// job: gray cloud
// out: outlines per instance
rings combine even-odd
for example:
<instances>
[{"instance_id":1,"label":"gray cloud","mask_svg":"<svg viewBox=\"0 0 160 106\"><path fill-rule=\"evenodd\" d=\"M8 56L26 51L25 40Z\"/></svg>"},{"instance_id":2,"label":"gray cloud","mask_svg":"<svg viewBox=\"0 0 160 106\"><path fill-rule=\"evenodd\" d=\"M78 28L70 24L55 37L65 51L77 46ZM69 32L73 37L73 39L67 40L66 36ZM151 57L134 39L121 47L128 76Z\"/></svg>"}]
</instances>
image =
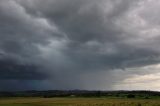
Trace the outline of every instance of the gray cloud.
<instances>
[{"instance_id":1,"label":"gray cloud","mask_svg":"<svg viewBox=\"0 0 160 106\"><path fill-rule=\"evenodd\" d=\"M0 0L0 25L4 27L0 27L0 65L1 69L0 79L9 80L8 83L16 83L11 80L18 80L21 84L25 80L39 80L37 83L39 87L34 89L41 89L42 85L47 85L48 89L112 89L112 85L118 80L123 80L129 75L127 74L123 76L109 77L116 75L114 70L122 69L127 71L128 68L145 66L159 63L160 50L157 48L159 45L159 36L160 32L158 31L159 25L152 23L152 19L158 20L153 12L153 18L148 18L148 11L145 6L150 4L146 1L140 0L129 1L125 0L51 0ZM29 84L27 88L32 88L33 84ZM154 6L149 11L155 10ZM24 87L20 88L21 89L26 88ZM97 79L93 78L97 77Z\"/></svg>"}]
</instances>

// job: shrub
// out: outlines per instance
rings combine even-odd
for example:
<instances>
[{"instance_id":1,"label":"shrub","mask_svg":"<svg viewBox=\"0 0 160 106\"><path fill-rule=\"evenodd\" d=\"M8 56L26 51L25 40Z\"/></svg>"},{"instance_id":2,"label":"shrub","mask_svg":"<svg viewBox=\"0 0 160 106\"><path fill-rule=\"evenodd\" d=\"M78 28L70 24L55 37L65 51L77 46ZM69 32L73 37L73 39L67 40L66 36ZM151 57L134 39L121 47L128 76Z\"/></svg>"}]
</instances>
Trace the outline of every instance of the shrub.
<instances>
[{"instance_id":1,"label":"shrub","mask_svg":"<svg viewBox=\"0 0 160 106\"><path fill-rule=\"evenodd\" d=\"M127 98L135 98L135 95L131 94L129 94L128 93Z\"/></svg>"}]
</instances>

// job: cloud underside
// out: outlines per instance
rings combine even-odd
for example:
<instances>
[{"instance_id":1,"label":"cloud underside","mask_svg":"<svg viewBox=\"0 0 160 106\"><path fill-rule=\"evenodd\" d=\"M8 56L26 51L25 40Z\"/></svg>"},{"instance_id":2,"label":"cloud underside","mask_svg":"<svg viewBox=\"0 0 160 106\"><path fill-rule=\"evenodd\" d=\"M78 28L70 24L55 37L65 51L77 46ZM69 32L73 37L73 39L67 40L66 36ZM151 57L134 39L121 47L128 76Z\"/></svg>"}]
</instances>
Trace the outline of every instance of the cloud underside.
<instances>
[{"instance_id":1,"label":"cloud underside","mask_svg":"<svg viewBox=\"0 0 160 106\"><path fill-rule=\"evenodd\" d=\"M160 33L159 29L160 25L160 21L158 12L160 4L159 0L136 0L132 1L124 0L44 0L1 0L0 3L0 66L0 84L2 84L2 90L6 88L9 89L8 84L22 85L21 88L14 88L17 89L53 89L114 89L116 83L117 84L124 83L128 77L138 75L145 76L148 72L151 74L156 73L154 69L151 73L148 69L142 70L143 67L151 66L160 63L160 51L159 47ZM131 69L137 69L136 71Z\"/></svg>"}]
</instances>

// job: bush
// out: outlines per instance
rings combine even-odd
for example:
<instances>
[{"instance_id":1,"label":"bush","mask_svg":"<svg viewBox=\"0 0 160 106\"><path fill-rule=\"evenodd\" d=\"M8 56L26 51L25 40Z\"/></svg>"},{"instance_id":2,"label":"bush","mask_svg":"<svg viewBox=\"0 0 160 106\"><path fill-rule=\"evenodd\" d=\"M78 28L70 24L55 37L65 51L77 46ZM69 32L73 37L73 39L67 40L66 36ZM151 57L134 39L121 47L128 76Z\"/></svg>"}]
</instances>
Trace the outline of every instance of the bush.
<instances>
[{"instance_id":1,"label":"bush","mask_svg":"<svg viewBox=\"0 0 160 106\"><path fill-rule=\"evenodd\" d=\"M147 95L145 98L146 99L150 99Z\"/></svg>"},{"instance_id":2,"label":"bush","mask_svg":"<svg viewBox=\"0 0 160 106\"><path fill-rule=\"evenodd\" d=\"M128 93L127 98L135 98L135 95L131 94L129 94Z\"/></svg>"}]
</instances>

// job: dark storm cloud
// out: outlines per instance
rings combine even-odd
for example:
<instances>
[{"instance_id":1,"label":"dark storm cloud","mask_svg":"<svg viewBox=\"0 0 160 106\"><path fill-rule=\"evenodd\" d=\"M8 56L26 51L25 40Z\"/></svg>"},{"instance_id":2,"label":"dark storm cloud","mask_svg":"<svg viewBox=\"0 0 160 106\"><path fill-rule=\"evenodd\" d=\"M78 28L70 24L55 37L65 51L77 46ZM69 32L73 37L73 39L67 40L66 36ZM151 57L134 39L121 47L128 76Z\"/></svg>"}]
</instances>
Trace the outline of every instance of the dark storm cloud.
<instances>
[{"instance_id":1,"label":"dark storm cloud","mask_svg":"<svg viewBox=\"0 0 160 106\"><path fill-rule=\"evenodd\" d=\"M43 79L48 80L47 85L53 85L49 88L66 89L75 88L86 89L84 88L90 89L85 82L91 83L92 88L96 86L95 82L104 84L106 82L109 90L114 82L108 80L115 80L110 77L110 74L102 75L103 72L111 73L110 71L118 69L125 69L133 67L140 67L152 64L159 63L160 50L157 48L159 44L158 42L159 36L154 37L154 33L150 33L151 38L145 37L148 36L144 32L152 28L148 25L142 26L140 22L147 20L145 16L147 14L141 14L141 10L137 10L143 2L143 0L95 0L22 0L0 0L0 26L1 24L0 33L0 79L26 80ZM99 74L98 79L90 78L86 77L86 75L95 77L95 74ZM108 77L107 81L103 82L103 77ZM12 80L7 82L9 82L13 84Z\"/></svg>"},{"instance_id":2,"label":"dark storm cloud","mask_svg":"<svg viewBox=\"0 0 160 106\"><path fill-rule=\"evenodd\" d=\"M62 54L69 57L70 60L79 65L78 69L83 70L87 69L88 70L92 70L96 68L107 68L105 67L114 68L123 68L127 67L127 65L131 66L135 66L140 64L138 61L142 62L141 65L150 64L155 60L151 57L160 55L156 51L143 48L138 48L125 42L131 39L138 39L136 38L132 38L131 34L127 33L121 28L119 28L124 26L117 26L116 21L119 20L121 21L123 17L133 8L135 8L137 1L119 0L121 1L113 0L114 1L108 0L99 0L101 1L93 0L64 0L60 1L56 0L52 1L49 0L45 2L40 0L41 1L33 1L20 2L25 7L27 12L35 16L45 17L50 23L55 23L60 30L66 34L68 42L65 44L67 45L64 51L62 51ZM149 58L149 62L145 60ZM91 69L92 65L95 68ZM76 69L77 71L77 66Z\"/></svg>"},{"instance_id":3,"label":"dark storm cloud","mask_svg":"<svg viewBox=\"0 0 160 106\"><path fill-rule=\"evenodd\" d=\"M131 9L130 5L136 1L133 2L125 0L118 1L114 0L115 1L105 0L96 1L98 0L66 0L68 1L64 0L59 1L57 0L52 1L48 0L45 2L42 0L38 0L40 1L33 0L35 1L27 1L20 3L26 8L26 12L33 15L38 17L38 16L46 18L51 23L55 23L58 28L62 31L67 34L68 39L69 39L74 42L78 43L82 43L94 40L98 41L109 42L118 41L119 39L123 39L122 36L118 36L116 35L121 35L123 32L118 28L114 25L114 21L122 15L126 13L128 9Z\"/></svg>"},{"instance_id":4,"label":"dark storm cloud","mask_svg":"<svg viewBox=\"0 0 160 106\"><path fill-rule=\"evenodd\" d=\"M43 73L38 70L41 70L37 68L40 68L35 66L36 65L24 64L26 65L17 63L16 64L14 60L10 60L4 59L6 60L1 60L0 63L1 70L0 73L1 76L0 79L23 79L21 80L25 79L23 80L27 79L31 80L34 79L41 80L46 78L47 76L46 74L46 77L44 71Z\"/></svg>"},{"instance_id":5,"label":"dark storm cloud","mask_svg":"<svg viewBox=\"0 0 160 106\"><path fill-rule=\"evenodd\" d=\"M0 26L1 24L0 33L0 50L1 54L0 58L1 68L1 73L0 75L2 79L6 78L6 79L10 78L17 79L39 79L43 78L43 76L41 72L36 70L40 70L38 65L38 69L37 67L37 59L40 53L37 47L37 45L46 45L48 42L49 37L51 33L55 35L56 37L56 30L55 32L48 28L49 29L44 28L47 27L43 25L43 23L39 23L40 20L43 22L44 21L40 19L35 19L26 14L24 9L14 1L10 0L1 0L0 3Z\"/></svg>"}]
</instances>

